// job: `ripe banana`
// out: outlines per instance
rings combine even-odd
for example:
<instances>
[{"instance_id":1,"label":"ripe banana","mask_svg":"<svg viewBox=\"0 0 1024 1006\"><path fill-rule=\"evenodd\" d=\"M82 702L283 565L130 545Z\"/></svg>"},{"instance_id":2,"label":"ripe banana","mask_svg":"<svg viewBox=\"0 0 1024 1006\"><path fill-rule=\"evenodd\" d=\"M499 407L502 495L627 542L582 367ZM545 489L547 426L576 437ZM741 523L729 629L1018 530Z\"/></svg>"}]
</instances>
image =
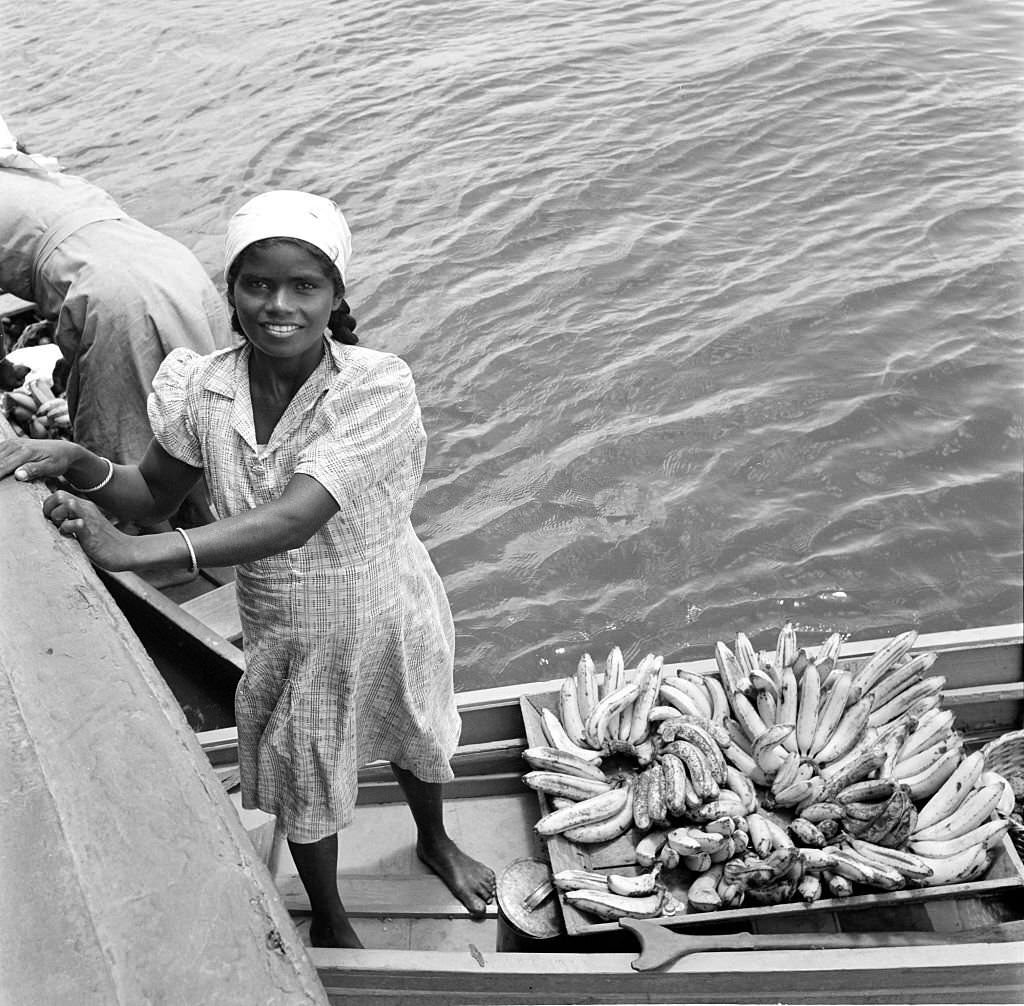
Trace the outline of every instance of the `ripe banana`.
<instances>
[{"instance_id":1,"label":"ripe banana","mask_svg":"<svg viewBox=\"0 0 1024 1006\"><path fill-rule=\"evenodd\" d=\"M656 826L668 823L668 814L664 790L664 777L662 768L660 764L654 764L644 771L650 775L650 779L646 793L648 809L652 824Z\"/></svg>"},{"instance_id":2,"label":"ripe banana","mask_svg":"<svg viewBox=\"0 0 1024 1006\"><path fill-rule=\"evenodd\" d=\"M876 803L890 799L897 787L897 781L891 778L879 778L875 779L866 779L850 784L835 794L835 802L843 806L861 803Z\"/></svg>"},{"instance_id":3,"label":"ripe banana","mask_svg":"<svg viewBox=\"0 0 1024 1006\"><path fill-rule=\"evenodd\" d=\"M757 690L755 696L755 708L763 722L768 726L775 725L777 718L777 701L773 692L766 690Z\"/></svg>"},{"instance_id":4,"label":"ripe banana","mask_svg":"<svg viewBox=\"0 0 1024 1006\"><path fill-rule=\"evenodd\" d=\"M907 718L901 717L895 724L894 728L884 732L879 742L884 754L884 760L879 772L880 777L891 777L899 756L912 729L912 724Z\"/></svg>"},{"instance_id":5,"label":"ripe banana","mask_svg":"<svg viewBox=\"0 0 1024 1006\"><path fill-rule=\"evenodd\" d=\"M820 670L827 673L835 668L839 659L842 642L842 635L836 631L826 639L815 654L814 661Z\"/></svg>"},{"instance_id":6,"label":"ripe banana","mask_svg":"<svg viewBox=\"0 0 1024 1006\"><path fill-rule=\"evenodd\" d=\"M576 755L580 758L598 763L603 759L600 751L578 745L569 737L557 715L548 708L540 709L543 730L551 746Z\"/></svg>"},{"instance_id":7,"label":"ripe banana","mask_svg":"<svg viewBox=\"0 0 1024 1006\"><path fill-rule=\"evenodd\" d=\"M714 781L720 784L725 781L726 773L726 762L719 744L705 729L692 722L684 721L674 726L673 731L674 739L686 741L698 748L708 764Z\"/></svg>"},{"instance_id":8,"label":"ripe banana","mask_svg":"<svg viewBox=\"0 0 1024 1006\"><path fill-rule=\"evenodd\" d=\"M584 724L599 701L600 693L594 662L590 654L585 652L581 656L578 662L576 671L577 695L580 717Z\"/></svg>"},{"instance_id":9,"label":"ripe banana","mask_svg":"<svg viewBox=\"0 0 1024 1006\"><path fill-rule=\"evenodd\" d=\"M657 655L652 665L643 676L640 690L633 703L631 718L631 724L628 739L630 743L637 744L649 733L648 716L657 701L663 665L663 657ZM620 729L620 736L624 729L623 725Z\"/></svg>"},{"instance_id":10,"label":"ripe banana","mask_svg":"<svg viewBox=\"0 0 1024 1006\"><path fill-rule=\"evenodd\" d=\"M843 806L837 802L817 802L804 807L801 811L801 816L817 825L830 820L840 821L843 817Z\"/></svg>"},{"instance_id":11,"label":"ripe banana","mask_svg":"<svg viewBox=\"0 0 1024 1006\"><path fill-rule=\"evenodd\" d=\"M801 754L809 755L816 730L820 691L820 674L816 665L812 662L805 668L800 684L796 725L796 736L797 748Z\"/></svg>"},{"instance_id":12,"label":"ripe banana","mask_svg":"<svg viewBox=\"0 0 1024 1006\"><path fill-rule=\"evenodd\" d=\"M831 870L827 870L822 873L823 880L831 896L835 898L846 898L851 896L853 892L853 885L851 881L837 873Z\"/></svg>"},{"instance_id":13,"label":"ripe banana","mask_svg":"<svg viewBox=\"0 0 1024 1006\"><path fill-rule=\"evenodd\" d=\"M868 691L874 695L876 706L880 707L908 687L920 680L934 664L938 657L937 653L929 651L919 654L895 667Z\"/></svg>"},{"instance_id":14,"label":"ripe banana","mask_svg":"<svg viewBox=\"0 0 1024 1006\"><path fill-rule=\"evenodd\" d=\"M770 816L765 814L760 815L763 821L763 826L769 835L772 848L767 859L771 856L772 851L782 850L795 848L795 844L785 828ZM750 815L748 815L748 825L750 821Z\"/></svg>"},{"instance_id":15,"label":"ripe banana","mask_svg":"<svg viewBox=\"0 0 1024 1006\"><path fill-rule=\"evenodd\" d=\"M811 903L821 898L823 887L820 875L815 873L806 873L801 878L797 886L796 892L798 897L803 901L807 903Z\"/></svg>"},{"instance_id":16,"label":"ripe banana","mask_svg":"<svg viewBox=\"0 0 1024 1006\"><path fill-rule=\"evenodd\" d=\"M656 864L652 870L634 876L612 873L607 876L607 889L613 893L631 897L639 897L654 894L657 888L661 866Z\"/></svg>"},{"instance_id":17,"label":"ripe banana","mask_svg":"<svg viewBox=\"0 0 1024 1006\"><path fill-rule=\"evenodd\" d=\"M727 765L724 782L728 788L737 793L743 803L746 813L753 812L757 807L758 798L753 781L745 774L732 765Z\"/></svg>"},{"instance_id":18,"label":"ripe banana","mask_svg":"<svg viewBox=\"0 0 1024 1006\"><path fill-rule=\"evenodd\" d=\"M633 810L633 797L634 785L628 784L615 793L625 791L625 797L619 810L611 816L602 820L596 820L591 823L586 823L566 829L562 834L568 839L580 844L596 844L612 841L624 834L632 827L634 819Z\"/></svg>"},{"instance_id":19,"label":"ripe banana","mask_svg":"<svg viewBox=\"0 0 1024 1006\"><path fill-rule=\"evenodd\" d=\"M853 882L886 890L899 890L906 886L906 879L896 868L873 864L849 848L831 851L834 862L833 871Z\"/></svg>"},{"instance_id":20,"label":"ripe banana","mask_svg":"<svg viewBox=\"0 0 1024 1006\"><path fill-rule=\"evenodd\" d=\"M690 741L684 740L674 740L665 748L665 752L673 754L681 760L685 766L689 782L697 796L702 801L709 800L717 796L720 788L715 778L715 774L703 751Z\"/></svg>"},{"instance_id":21,"label":"ripe banana","mask_svg":"<svg viewBox=\"0 0 1024 1006\"><path fill-rule=\"evenodd\" d=\"M580 869L565 869L555 873L552 878L553 885L560 891L589 889L590 890L608 890L607 876L597 872Z\"/></svg>"},{"instance_id":22,"label":"ripe banana","mask_svg":"<svg viewBox=\"0 0 1024 1006\"><path fill-rule=\"evenodd\" d=\"M668 832L667 842L669 846L673 848L682 855L694 855L702 853L714 854L720 851L725 844L728 836L694 827L681 827Z\"/></svg>"},{"instance_id":23,"label":"ripe banana","mask_svg":"<svg viewBox=\"0 0 1024 1006\"><path fill-rule=\"evenodd\" d=\"M558 772L544 771L531 771L523 774L523 782L531 788L545 793L551 796L561 796L575 801L586 800L593 796L605 793L613 789L612 783L606 779L602 781Z\"/></svg>"},{"instance_id":24,"label":"ripe banana","mask_svg":"<svg viewBox=\"0 0 1024 1006\"><path fill-rule=\"evenodd\" d=\"M581 747L587 744L583 720L580 715L577 693L577 678L571 674L562 679L559 696L559 714L564 733L573 744Z\"/></svg>"},{"instance_id":25,"label":"ripe banana","mask_svg":"<svg viewBox=\"0 0 1024 1006\"><path fill-rule=\"evenodd\" d=\"M637 865L643 869L649 869L654 866L662 849L666 842L668 829L656 829L646 833L637 841L635 849L635 857Z\"/></svg>"},{"instance_id":26,"label":"ripe banana","mask_svg":"<svg viewBox=\"0 0 1024 1006\"><path fill-rule=\"evenodd\" d=\"M961 759L963 743L959 737L936 740L934 744L903 759L899 759L894 766L893 775L897 778L906 781L923 773L944 755L951 752L957 754L956 765Z\"/></svg>"},{"instance_id":27,"label":"ripe banana","mask_svg":"<svg viewBox=\"0 0 1024 1006\"><path fill-rule=\"evenodd\" d=\"M986 770L981 774L980 782L985 785L992 783L997 783L1003 787L1003 794L996 808L996 812L1002 817L1009 817L1014 811L1016 804L1016 796L1013 786L1007 778L1000 773L990 770Z\"/></svg>"},{"instance_id":28,"label":"ripe banana","mask_svg":"<svg viewBox=\"0 0 1024 1006\"><path fill-rule=\"evenodd\" d=\"M870 842L851 836L848 840L850 847L864 859L870 862L896 869L910 881L919 883L933 876L933 870L922 857L910 851L896 849Z\"/></svg>"},{"instance_id":29,"label":"ripe banana","mask_svg":"<svg viewBox=\"0 0 1024 1006\"><path fill-rule=\"evenodd\" d=\"M794 725L790 723L778 723L766 728L752 743L752 754L755 761L764 773L770 777L774 776L785 762L789 754L786 749L780 746L784 738L792 734L794 730Z\"/></svg>"},{"instance_id":30,"label":"ripe banana","mask_svg":"<svg viewBox=\"0 0 1024 1006\"><path fill-rule=\"evenodd\" d=\"M777 807L799 807L803 804L816 802L824 784L820 777L813 777L809 779L798 779L793 783L773 793L772 804Z\"/></svg>"},{"instance_id":31,"label":"ripe banana","mask_svg":"<svg viewBox=\"0 0 1024 1006\"><path fill-rule=\"evenodd\" d=\"M579 910L608 921L615 921L622 918L652 918L661 914L664 898L661 891L642 897L623 896L609 891L579 890L564 892L563 898L566 903Z\"/></svg>"},{"instance_id":32,"label":"ripe banana","mask_svg":"<svg viewBox=\"0 0 1024 1006\"><path fill-rule=\"evenodd\" d=\"M962 749L958 746L939 755L931 765L927 765L919 772L911 776L897 775L902 783L908 787L914 800L919 802L932 796L955 771L962 759Z\"/></svg>"},{"instance_id":33,"label":"ripe banana","mask_svg":"<svg viewBox=\"0 0 1024 1006\"><path fill-rule=\"evenodd\" d=\"M605 668L605 676L600 693L602 697L615 691L625 683L625 671L623 655L621 649L617 646L613 646L606 659ZM619 738L619 715L614 715L609 718L608 731L610 736Z\"/></svg>"},{"instance_id":34,"label":"ripe banana","mask_svg":"<svg viewBox=\"0 0 1024 1006\"><path fill-rule=\"evenodd\" d=\"M691 809L689 813L691 818L700 823L706 823L723 816L742 816L745 812L744 802L734 794L727 794L723 791L718 798L711 800Z\"/></svg>"},{"instance_id":35,"label":"ripe banana","mask_svg":"<svg viewBox=\"0 0 1024 1006\"><path fill-rule=\"evenodd\" d=\"M673 817L680 817L685 813L687 806L686 798L688 783L685 767L681 760L672 753L664 753L660 762L665 807L669 815Z\"/></svg>"},{"instance_id":36,"label":"ripe banana","mask_svg":"<svg viewBox=\"0 0 1024 1006\"><path fill-rule=\"evenodd\" d=\"M798 780L801 767L804 761L804 756L791 751L787 756L773 778L771 785L772 791L776 794Z\"/></svg>"},{"instance_id":37,"label":"ripe banana","mask_svg":"<svg viewBox=\"0 0 1024 1006\"><path fill-rule=\"evenodd\" d=\"M637 698L645 681L643 677L622 686L614 692L599 699L584 722L587 740L591 747L599 750L605 742L611 739L608 730L611 717L619 714Z\"/></svg>"},{"instance_id":38,"label":"ripe banana","mask_svg":"<svg viewBox=\"0 0 1024 1006\"><path fill-rule=\"evenodd\" d=\"M773 665L780 674L785 668L792 666L797 656L797 645L796 634L791 622L787 621L778 634Z\"/></svg>"},{"instance_id":39,"label":"ripe banana","mask_svg":"<svg viewBox=\"0 0 1024 1006\"><path fill-rule=\"evenodd\" d=\"M799 850L805 873L821 873L827 870L832 870L836 864L833 853L837 847L833 846L821 848L806 845Z\"/></svg>"},{"instance_id":40,"label":"ripe banana","mask_svg":"<svg viewBox=\"0 0 1024 1006\"><path fill-rule=\"evenodd\" d=\"M922 807L919 812L917 822L917 830L924 830L953 814L974 789L985 769L984 755L979 750L964 758Z\"/></svg>"},{"instance_id":41,"label":"ripe banana","mask_svg":"<svg viewBox=\"0 0 1024 1006\"><path fill-rule=\"evenodd\" d=\"M955 719L955 714L952 709L937 710L930 716L923 719L913 731L908 731L906 738L898 753L898 759L905 759L928 747L938 739L954 736L953 726Z\"/></svg>"},{"instance_id":42,"label":"ripe banana","mask_svg":"<svg viewBox=\"0 0 1024 1006\"><path fill-rule=\"evenodd\" d=\"M976 787L952 814L930 826L921 829L920 822L912 836L913 842L941 840L955 838L976 828L989 819L998 804L1002 794L1002 787L998 784L989 784Z\"/></svg>"},{"instance_id":43,"label":"ripe banana","mask_svg":"<svg viewBox=\"0 0 1024 1006\"><path fill-rule=\"evenodd\" d=\"M660 771L660 767L652 765L638 774L635 779L633 790L632 810L635 826L641 832L647 832L652 826L649 797L654 770Z\"/></svg>"},{"instance_id":44,"label":"ripe banana","mask_svg":"<svg viewBox=\"0 0 1024 1006\"><path fill-rule=\"evenodd\" d=\"M776 703L779 696L779 685L771 674L767 671L756 669L750 675L751 691L755 693L766 692Z\"/></svg>"},{"instance_id":45,"label":"ripe banana","mask_svg":"<svg viewBox=\"0 0 1024 1006\"><path fill-rule=\"evenodd\" d=\"M856 674L854 685L860 696L871 690L877 681L905 654L911 649L917 638L917 630L909 630L886 642L861 668Z\"/></svg>"},{"instance_id":46,"label":"ripe banana","mask_svg":"<svg viewBox=\"0 0 1024 1006\"><path fill-rule=\"evenodd\" d=\"M681 713L674 710L674 716L670 719L663 721L657 732L659 740L663 743L668 743L675 739L677 735L676 727L682 723L692 724L700 728L712 738L721 750L730 746L732 741L729 733L721 722L708 718Z\"/></svg>"},{"instance_id":47,"label":"ripe banana","mask_svg":"<svg viewBox=\"0 0 1024 1006\"><path fill-rule=\"evenodd\" d=\"M737 632L734 644L734 653L742 671L749 676L752 672L757 670L759 665L757 655L747 636L742 632Z\"/></svg>"},{"instance_id":48,"label":"ripe banana","mask_svg":"<svg viewBox=\"0 0 1024 1006\"><path fill-rule=\"evenodd\" d=\"M814 755L817 762L823 765L834 763L854 749L864 737L869 725L869 719L873 704L871 696L866 696L846 708L834 729Z\"/></svg>"},{"instance_id":49,"label":"ripe banana","mask_svg":"<svg viewBox=\"0 0 1024 1006\"><path fill-rule=\"evenodd\" d=\"M753 705L744 693L737 691L729 695L731 707L735 718L748 745L752 745L756 739L766 731L767 725L761 719ZM737 742L737 738L733 737L734 743ZM727 728L730 721L726 721Z\"/></svg>"},{"instance_id":50,"label":"ripe banana","mask_svg":"<svg viewBox=\"0 0 1024 1006\"><path fill-rule=\"evenodd\" d=\"M525 749L522 756L534 769L559 773L606 782L607 778L602 770L591 760L561 749L549 746L537 746Z\"/></svg>"},{"instance_id":51,"label":"ripe banana","mask_svg":"<svg viewBox=\"0 0 1024 1006\"><path fill-rule=\"evenodd\" d=\"M795 672L792 667L788 666L782 670L779 692L779 698L776 710L776 722L796 724L798 711L799 686ZM784 739L783 744L790 752L798 752L795 732Z\"/></svg>"},{"instance_id":52,"label":"ripe banana","mask_svg":"<svg viewBox=\"0 0 1024 1006\"><path fill-rule=\"evenodd\" d=\"M659 690L659 701L672 707L682 714L696 716L705 716L704 705L694 701L693 697L675 684L678 679L667 678L662 681Z\"/></svg>"},{"instance_id":53,"label":"ripe banana","mask_svg":"<svg viewBox=\"0 0 1024 1006\"><path fill-rule=\"evenodd\" d=\"M696 911L713 911L722 907L722 898L718 891L718 886L722 878L724 866L720 863L711 865L693 880L686 893L686 899L688 907Z\"/></svg>"},{"instance_id":54,"label":"ripe banana","mask_svg":"<svg viewBox=\"0 0 1024 1006\"><path fill-rule=\"evenodd\" d=\"M664 678L664 683L677 692L681 693L686 703L691 706L694 714L709 719L713 716L713 704L704 679L699 679L694 676L682 674L675 675L677 676Z\"/></svg>"},{"instance_id":55,"label":"ripe banana","mask_svg":"<svg viewBox=\"0 0 1024 1006\"><path fill-rule=\"evenodd\" d=\"M543 816L534 826L537 833L546 837L573 829L607 820L619 814L628 801L632 787L624 786L577 802L572 806L554 810Z\"/></svg>"},{"instance_id":56,"label":"ripe banana","mask_svg":"<svg viewBox=\"0 0 1024 1006\"><path fill-rule=\"evenodd\" d=\"M730 715L730 708L727 696L720 680L714 675L708 675L705 679L705 687L711 700L712 709L710 718L716 723L720 723Z\"/></svg>"},{"instance_id":57,"label":"ripe banana","mask_svg":"<svg viewBox=\"0 0 1024 1006\"><path fill-rule=\"evenodd\" d=\"M884 759L883 753L879 747L869 746L858 753L856 757L844 760L842 766L838 761L824 770L825 787L820 799L828 801L854 782L858 782L868 777L878 770Z\"/></svg>"},{"instance_id":58,"label":"ripe banana","mask_svg":"<svg viewBox=\"0 0 1024 1006\"><path fill-rule=\"evenodd\" d=\"M891 698L883 705L872 710L869 719L871 725L878 727L908 713L921 700L927 700L939 696L946 683L945 676L932 676L925 678Z\"/></svg>"},{"instance_id":59,"label":"ripe banana","mask_svg":"<svg viewBox=\"0 0 1024 1006\"><path fill-rule=\"evenodd\" d=\"M770 785L771 780L760 768L749 753L745 751L738 745L734 743L722 750L727 761L746 776L756 785L764 787Z\"/></svg>"},{"instance_id":60,"label":"ripe banana","mask_svg":"<svg viewBox=\"0 0 1024 1006\"><path fill-rule=\"evenodd\" d=\"M911 840L910 849L921 856L936 858L947 858L953 855L957 855L979 844L990 850L1000 843L1009 829L1009 820L991 819L984 822L976 828L957 837L944 840L932 841Z\"/></svg>"},{"instance_id":61,"label":"ripe banana","mask_svg":"<svg viewBox=\"0 0 1024 1006\"><path fill-rule=\"evenodd\" d=\"M942 858L933 858L921 857L933 870L932 876L922 882L927 886L936 886L965 883L975 880L986 872L992 860L992 853L981 843L957 854Z\"/></svg>"},{"instance_id":62,"label":"ripe banana","mask_svg":"<svg viewBox=\"0 0 1024 1006\"><path fill-rule=\"evenodd\" d=\"M816 825L802 816L797 816L789 823L789 832L798 845L817 848L823 848L827 844L824 836Z\"/></svg>"},{"instance_id":63,"label":"ripe banana","mask_svg":"<svg viewBox=\"0 0 1024 1006\"><path fill-rule=\"evenodd\" d=\"M821 748L834 739L834 733L845 713L853 686L853 676L850 671L836 670L834 682L825 697L817 718L809 749L806 753L813 757L817 756Z\"/></svg>"},{"instance_id":64,"label":"ripe banana","mask_svg":"<svg viewBox=\"0 0 1024 1006\"><path fill-rule=\"evenodd\" d=\"M764 815L758 812L753 812L746 815L747 828L750 848L757 856L763 859L769 855L774 847L774 837L766 822Z\"/></svg>"}]
</instances>

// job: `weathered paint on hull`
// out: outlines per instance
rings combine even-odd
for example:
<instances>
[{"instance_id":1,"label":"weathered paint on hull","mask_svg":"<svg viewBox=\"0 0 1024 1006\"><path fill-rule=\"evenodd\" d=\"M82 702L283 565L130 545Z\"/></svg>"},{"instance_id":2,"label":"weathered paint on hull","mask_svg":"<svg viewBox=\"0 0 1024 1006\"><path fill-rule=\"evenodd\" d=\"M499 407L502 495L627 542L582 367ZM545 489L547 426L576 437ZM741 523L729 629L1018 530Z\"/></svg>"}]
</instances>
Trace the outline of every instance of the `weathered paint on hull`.
<instances>
[{"instance_id":1,"label":"weathered paint on hull","mask_svg":"<svg viewBox=\"0 0 1024 1006\"><path fill-rule=\"evenodd\" d=\"M0 1001L21 1004L205 1004L324 1004L328 1001L290 918L171 693L76 544L61 538L39 512L45 489L5 480L0 482L0 878L4 911L0 916Z\"/></svg>"}]
</instances>

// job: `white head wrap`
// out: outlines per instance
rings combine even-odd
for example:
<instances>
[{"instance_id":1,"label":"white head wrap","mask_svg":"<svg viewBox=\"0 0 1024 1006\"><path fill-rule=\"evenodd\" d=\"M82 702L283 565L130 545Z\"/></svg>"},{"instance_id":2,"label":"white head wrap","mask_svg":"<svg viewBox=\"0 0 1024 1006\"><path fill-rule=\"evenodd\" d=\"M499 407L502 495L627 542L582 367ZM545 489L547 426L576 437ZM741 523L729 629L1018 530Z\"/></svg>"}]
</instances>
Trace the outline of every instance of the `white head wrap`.
<instances>
[{"instance_id":1,"label":"white head wrap","mask_svg":"<svg viewBox=\"0 0 1024 1006\"><path fill-rule=\"evenodd\" d=\"M280 237L299 239L323 251L335 266L344 283L348 263L352 254L351 233L341 210L332 200L309 193L293 190L274 190L259 195L246 202L228 222L225 246L225 275L239 254L249 245L261 239Z\"/></svg>"}]
</instances>

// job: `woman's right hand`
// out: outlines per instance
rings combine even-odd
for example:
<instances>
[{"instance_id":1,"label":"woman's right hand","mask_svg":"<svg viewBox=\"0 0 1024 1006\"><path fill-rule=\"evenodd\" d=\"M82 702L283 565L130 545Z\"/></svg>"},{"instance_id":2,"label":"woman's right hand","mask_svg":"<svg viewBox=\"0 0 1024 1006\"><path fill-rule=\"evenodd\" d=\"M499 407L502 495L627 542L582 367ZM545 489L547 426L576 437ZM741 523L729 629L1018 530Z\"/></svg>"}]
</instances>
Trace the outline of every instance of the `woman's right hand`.
<instances>
[{"instance_id":1,"label":"woman's right hand","mask_svg":"<svg viewBox=\"0 0 1024 1006\"><path fill-rule=\"evenodd\" d=\"M4 478L13 473L17 480L26 481L63 476L80 456L81 448L72 441L39 439L19 437L0 441L0 478Z\"/></svg>"}]
</instances>

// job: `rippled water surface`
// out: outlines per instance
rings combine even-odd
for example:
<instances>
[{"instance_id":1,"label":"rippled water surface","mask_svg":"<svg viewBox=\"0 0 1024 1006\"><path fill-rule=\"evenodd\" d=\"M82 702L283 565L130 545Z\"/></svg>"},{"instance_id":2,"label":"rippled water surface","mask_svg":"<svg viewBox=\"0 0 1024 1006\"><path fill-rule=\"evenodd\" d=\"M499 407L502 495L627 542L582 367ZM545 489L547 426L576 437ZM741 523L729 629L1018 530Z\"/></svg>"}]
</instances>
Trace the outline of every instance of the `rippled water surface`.
<instances>
[{"instance_id":1,"label":"rippled water surface","mask_svg":"<svg viewBox=\"0 0 1024 1006\"><path fill-rule=\"evenodd\" d=\"M402 354L415 370L431 449L416 521L447 584L457 624L459 689L557 676L618 642L630 661L650 650L672 659L710 655L714 641L742 630L766 647L789 616L809 643L836 629L864 639L912 626L931 632L1020 620L1024 349L1021 344L1024 8L1020 2L643 2L364 2L188 3L70 2L6 10L7 61L0 110L25 142L107 188L135 215L185 242L217 278L224 221L243 199L269 186L309 188L340 200L357 243L348 293L364 344Z\"/></svg>"}]
</instances>

